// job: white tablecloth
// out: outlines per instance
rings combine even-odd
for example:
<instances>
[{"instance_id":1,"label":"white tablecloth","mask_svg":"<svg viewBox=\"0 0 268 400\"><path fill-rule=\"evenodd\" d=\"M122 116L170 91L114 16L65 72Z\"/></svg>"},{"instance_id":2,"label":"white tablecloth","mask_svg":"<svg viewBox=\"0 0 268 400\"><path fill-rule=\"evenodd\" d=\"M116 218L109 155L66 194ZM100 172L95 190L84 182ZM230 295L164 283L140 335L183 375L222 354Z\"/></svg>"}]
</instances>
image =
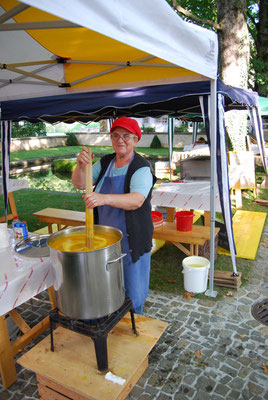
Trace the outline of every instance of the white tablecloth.
<instances>
[{"instance_id":1,"label":"white tablecloth","mask_svg":"<svg viewBox=\"0 0 268 400\"><path fill-rule=\"evenodd\" d=\"M152 192L152 198L151 202L153 206L166 207L172 207L184 209L192 209L199 210L210 211L210 181L185 181L182 183L169 183L163 184ZM221 209L218 192L216 195L215 206L216 211L221 212Z\"/></svg>"},{"instance_id":2,"label":"white tablecloth","mask_svg":"<svg viewBox=\"0 0 268 400\"><path fill-rule=\"evenodd\" d=\"M54 284L54 271L49 257L41 258L27 258L21 256L8 248L0 250L0 315L3 315L48 288Z\"/></svg>"},{"instance_id":3,"label":"white tablecloth","mask_svg":"<svg viewBox=\"0 0 268 400\"><path fill-rule=\"evenodd\" d=\"M8 182L8 192L11 192L25 188L28 188L28 182L27 180L13 179L9 179ZM3 183L2 185L3 180L1 176L0 179L0 194L3 194Z\"/></svg>"}]
</instances>

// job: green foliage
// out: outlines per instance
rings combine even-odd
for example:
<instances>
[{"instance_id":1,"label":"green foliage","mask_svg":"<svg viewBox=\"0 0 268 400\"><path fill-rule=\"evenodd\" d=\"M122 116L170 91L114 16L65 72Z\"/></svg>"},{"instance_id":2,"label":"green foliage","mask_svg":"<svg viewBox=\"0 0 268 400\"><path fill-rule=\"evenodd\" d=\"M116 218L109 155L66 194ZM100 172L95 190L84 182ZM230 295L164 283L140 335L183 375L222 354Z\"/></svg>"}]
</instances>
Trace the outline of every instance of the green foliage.
<instances>
[{"instance_id":1,"label":"green foliage","mask_svg":"<svg viewBox=\"0 0 268 400\"><path fill-rule=\"evenodd\" d=\"M226 143L227 151L232 151L234 150L232 141L231 140L229 135L228 134L227 132L226 137Z\"/></svg>"},{"instance_id":2,"label":"green foliage","mask_svg":"<svg viewBox=\"0 0 268 400\"><path fill-rule=\"evenodd\" d=\"M178 132L183 133L189 133L189 131L187 123L185 123L183 122L180 127L176 126L175 125L174 132L180 133Z\"/></svg>"},{"instance_id":3,"label":"green foliage","mask_svg":"<svg viewBox=\"0 0 268 400\"><path fill-rule=\"evenodd\" d=\"M52 172L55 173L72 173L76 166L76 162L75 160L65 159L57 159L59 160L54 160L51 165Z\"/></svg>"},{"instance_id":4,"label":"green foliage","mask_svg":"<svg viewBox=\"0 0 268 400\"><path fill-rule=\"evenodd\" d=\"M157 135L154 135L153 139L150 145L150 148L161 148L162 146L160 141Z\"/></svg>"},{"instance_id":5,"label":"green foliage","mask_svg":"<svg viewBox=\"0 0 268 400\"><path fill-rule=\"evenodd\" d=\"M42 122L33 124L26 121L22 123L14 122L12 124L12 137L29 137L42 136L46 136L46 127L44 123Z\"/></svg>"},{"instance_id":6,"label":"green foliage","mask_svg":"<svg viewBox=\"0 0 268 400\"><path fill-rule=\"evenodd\" d=\"M59 160L54 160L51 165L52 172L55 174L67 174L70 176L71 174L74 170L77 164L77 162L76 160L66 159L57 159ZM99 160L99 157L95 157L92 161L92 165L93 164Z\"/></svg>"},{"instance_id":7,"label":"green foliage","mask_svg":"<svg viewBox=\"0 0 268 400\"><path fill-rule=\"evenodd\" d=\"M16 176L17 179L27 179L28 183L28 187L31 189L35 189L51 191L55 191L71 193L82 193L72 185L70 178L70 174L64 176L62 175L59 177L53 174L51 170L44 170L37 173L33 173L21 174Z\"/></svg>"},{"instance_id":8,"label":"green foliage","mask_svg":"<svg viewBox=\"0 0 268 400\"><path fill-rule=\"evenodd\" d=\"M250 61L248 81L248 86L256 91L258 91L261 96L267 96L268 84L267 64L265 61L267 58L267 40L265 40L265 29L266 15L261 20L260 15L261 10L265 10L267 7L266 0L262 0L258 1L254 0L247 0L246 4L240 1L236 2L235 7L243 8L241 10L247 13L247 22L251 46L250 53ZM172 7L180 6L198 18L203 22L202 26L206 27L207 29L216 30L206 23L208 20L216 23L218 11L224 4L227 5L227 2L223 2L214 0L166 0L170 5ZM197 22L186 16L182 13L178 12L178 15L183 19L189 22L196 24ZM230 12L232 12L232 8L230 6ZM263 21L262 25L260 21ZM201 21L198 24L201 25Z\"/></svg>"},{"instance_id":9,"label":"green foliage","mask_svg":"<svg viewBox=\"0 0 268 400\"><path fill-rule=\"evenodd\" d=\"M76 136L75 134L71 132L71 133L68 134L67 140L66 142L67 146L76 146L78 145L78 141Z\"/></svg>"},{"instance_id":10,"label":"green foliage","mask_svg":"<svg viewBox=\"0 0 268 400\"><path fill-rule=\"evenodd\" d=\"M155 132L155 127L147 126L142 125L141 130L144 134L149 133L151 133Z\"/></svg>"}]
</instances>

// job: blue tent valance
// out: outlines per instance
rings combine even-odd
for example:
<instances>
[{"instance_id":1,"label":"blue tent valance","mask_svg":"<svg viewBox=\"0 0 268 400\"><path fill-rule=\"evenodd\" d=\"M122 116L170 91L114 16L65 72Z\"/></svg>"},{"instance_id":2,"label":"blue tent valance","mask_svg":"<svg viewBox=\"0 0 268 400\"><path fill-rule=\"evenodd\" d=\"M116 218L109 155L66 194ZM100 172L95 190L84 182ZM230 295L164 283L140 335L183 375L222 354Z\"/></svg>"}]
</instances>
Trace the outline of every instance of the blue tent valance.
<instances>
[{"instance_id":1,"label":"blue tent valance","mask_svg":"<svg viewBox=\"0 0 268 400\"><path fill-rule=\"evenodd\" d=\"M9 101L5 101L1 103L2 120L10 120L14 121L25 120L32 122L46 121L52 123L60 121L70 123L76 121L86 122L92 120L97 120L122 116L122 115L136 117L159 117L165 114L176 117L193 114L202 116L199 99L199 96L210 95L210 81L197 82L163 85L132 88L126 89L68 94L50 97L42 97ZM227 86L221 80L217 80L217 92L223 95L225 99L225 110L236 109L258 106L258 94L250 91Z\"/></svg>"}]
</instances>

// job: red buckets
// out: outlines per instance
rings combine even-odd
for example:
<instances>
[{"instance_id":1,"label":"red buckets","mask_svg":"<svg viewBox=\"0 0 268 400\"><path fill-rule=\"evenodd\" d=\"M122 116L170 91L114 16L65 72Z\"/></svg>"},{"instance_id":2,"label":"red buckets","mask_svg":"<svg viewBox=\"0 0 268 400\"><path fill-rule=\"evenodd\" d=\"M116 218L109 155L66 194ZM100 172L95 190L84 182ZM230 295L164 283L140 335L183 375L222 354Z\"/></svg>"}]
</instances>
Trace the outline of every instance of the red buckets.
<instances>
[{"instance_id":1,"label":"red buckets","mask_svg":"<svg viewBox=\"0 0 268 400\"><path fill-rule=\"evenodd\" d=\"M188 231L192 231L193 220L194 214L192 211L179 211L175 213L177 229L179 231L187 232Z\"/></svg>"},{"instance_id":2,"label":"red buckets","mask_svg":"<svg viewBox=\"0 0 268 400\"><path fill-rule=\"evenodd\" d=\"M161 227L159 226L163 225L164 220L163 218L163 214L161 212L155 211L151 211L153 223L154 228Z\"/></svg>"}]
</instances>

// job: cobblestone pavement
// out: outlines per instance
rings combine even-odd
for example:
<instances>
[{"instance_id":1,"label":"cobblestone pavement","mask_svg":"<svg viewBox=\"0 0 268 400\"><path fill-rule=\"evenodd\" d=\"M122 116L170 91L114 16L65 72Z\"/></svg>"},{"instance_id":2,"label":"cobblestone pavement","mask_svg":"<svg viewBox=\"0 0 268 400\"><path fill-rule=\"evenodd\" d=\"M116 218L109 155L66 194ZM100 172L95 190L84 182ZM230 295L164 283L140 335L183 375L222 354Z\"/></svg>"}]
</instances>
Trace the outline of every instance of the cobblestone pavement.
<instances>
[{"instance_id":1,"label":"cobblestone pavement","mask_svg":"<svg viewBox=\"0 0 268 400\"><path fill-rule=\"evenodd\" d=\"M151 292L145 305L144 314L150 317L167 321L168 327L149 355L149 366L129 395L126 400L186 400L190 399L197 400L250 399L259 400L268 399L268 375L264 374L263 364L268 364L268 327L256 321L251 314L251 308L254 303L268 297L268 267L267 258L268 228L266 223L255 264L247 286L234 291L234 297L226 297L222 300L215 301L209 298L203 299L192 298L188 301L180 296L164 293ZM0 400L22 400L39 398L34 374L16 364L19 379L5 391L0 382ZM23 316L30 325L36 322L49 312L50 307L46 293L42 293L39 299L23 305L19 308ZM26 351L44 337L43 335L25 349Z\"/></svg>"}]
</instances>

